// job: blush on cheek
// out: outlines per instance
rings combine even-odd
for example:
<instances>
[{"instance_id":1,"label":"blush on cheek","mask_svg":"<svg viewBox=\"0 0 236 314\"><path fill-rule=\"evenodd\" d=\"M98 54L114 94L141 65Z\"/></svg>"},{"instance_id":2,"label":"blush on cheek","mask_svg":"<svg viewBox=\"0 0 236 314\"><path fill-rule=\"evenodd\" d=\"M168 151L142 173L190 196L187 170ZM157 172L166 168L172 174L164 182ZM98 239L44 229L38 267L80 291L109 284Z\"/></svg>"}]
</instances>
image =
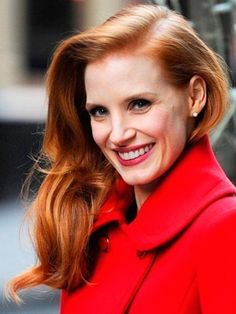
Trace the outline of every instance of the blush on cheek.
<instances>
[{"instance_id":1,"label":"blush on cheek","mask_svg":"<svg viewBox=\"0 0 236 314\"><path fill-rule=\"evenodd\" d=\"M166 131L169 127L170 124L168 120L157 119L155 122L156 123L150 122L148 123L146 127L146 134L148 134L154 137L155 138L161 136L163 136L163 131L167 132ZM144 130L145 126L142 125Z\"/></svg>"},{"instance_id":2,"label":"blush on cheek","mask_svg":"<svg viewBox=\"0 0 236 314\"><path fill-rule=\"evenodd\" d=\"M101 145L101 140L98 134L94 132L92 132L93 138L96 144L99 146Z\"/></svg>"},{"instance_id":3,"label":"blush on cheek","mask_svg":"<svg viewBox=\"0 0 236 314\"><path fill-rule=\"evenodd\" d=\"M163 130L165 130L171 125L172 115L173 114L170 115L168 108L163 106L164 105L158 105L153 107L153 108L145 118L146 119L142 119L142 130L144 133L156 136L157 135L163 134ZM153 116L154 117L155 115L156 119L154 120ZM139 129L140 127L140 120L139 122Z\"/></svg>"},{"instance_id":4,"label":"blush on cheek","mask_svg":"<svg viewBox=\"0 0 236 314\"><path fill-rule=\"evenodd\" d=\"M104 141L105 137L104 131L103 133L101 129L102 128L96 127L92 124L91 125L92 131L92 135L94 140L97 145L101 148L102 145L104 144L105 140Z\"/></svg>"}]
</instances>

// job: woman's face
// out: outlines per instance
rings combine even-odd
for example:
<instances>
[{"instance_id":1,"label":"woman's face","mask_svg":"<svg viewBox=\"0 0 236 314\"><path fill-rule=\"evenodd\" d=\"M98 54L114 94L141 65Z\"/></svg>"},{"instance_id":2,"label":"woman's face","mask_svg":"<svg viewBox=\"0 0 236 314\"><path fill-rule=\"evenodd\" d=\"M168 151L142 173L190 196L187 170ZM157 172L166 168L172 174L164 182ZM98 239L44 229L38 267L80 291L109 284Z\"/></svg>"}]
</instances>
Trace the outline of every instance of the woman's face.
<instances>
[{"instance_id":1,"label":"woman's face","mask_svg":"<svg viewBox=\"0 0 236 314\"><path fill-rule=\"evenodd\" d=\"M86 108L91 117L91 124L94 140L106 157L128 184L136 186L144 186L153 185L161 175L168 170L181 153L185 145L190 130L187 126L190 114L189 103L190 102L187 88L182 90L174 88L165 80L157 63L147 57L133 54L112 54L87 66L85 73L85 85L87 97Z\"/></svg>"}]
</instances>

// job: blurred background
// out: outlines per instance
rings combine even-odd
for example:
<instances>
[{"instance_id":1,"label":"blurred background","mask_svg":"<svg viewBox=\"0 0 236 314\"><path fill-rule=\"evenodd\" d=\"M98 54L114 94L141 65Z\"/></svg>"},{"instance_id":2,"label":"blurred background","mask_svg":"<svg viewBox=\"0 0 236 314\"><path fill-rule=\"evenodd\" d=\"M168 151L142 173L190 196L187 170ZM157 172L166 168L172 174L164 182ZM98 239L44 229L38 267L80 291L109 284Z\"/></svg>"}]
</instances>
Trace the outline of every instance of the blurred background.
<instances>
[{"instance_id":1,"label":"blurred background","mask_svg":"<svg viewBox=\"0 0 236 314\"><path fill-rule=\"evenodd\" d=\"M32 164L32 156L38 152L41 144L47 108L47 97L45 91L45 75L52 53L59 42L74 33L82 31L88 27L98 24L122 7L134 3L154 3L165 5L182 13L210 46L224 58L228 64L232 87L230 91L231 99L231 107L223 121L211 136L213 146L219 161L232 181L236 184L236 91L235 87L236 77L236 0L221 1L205 0L139 1L118 0L114 1L108 0L42 0L38 1L28 0L0 0L0 28L1 32L0 49L0 197L0 313L28 313L49 314L58 313L58 306L59 292L49 291L44 287L24 293L24 304L19 307L12 303L6 302L3 297L3 287L9 278L33 264L35 259L26 231L20 232L25 210L22 205L19 196L22 184Z\"/></svg>"}]
</instances>

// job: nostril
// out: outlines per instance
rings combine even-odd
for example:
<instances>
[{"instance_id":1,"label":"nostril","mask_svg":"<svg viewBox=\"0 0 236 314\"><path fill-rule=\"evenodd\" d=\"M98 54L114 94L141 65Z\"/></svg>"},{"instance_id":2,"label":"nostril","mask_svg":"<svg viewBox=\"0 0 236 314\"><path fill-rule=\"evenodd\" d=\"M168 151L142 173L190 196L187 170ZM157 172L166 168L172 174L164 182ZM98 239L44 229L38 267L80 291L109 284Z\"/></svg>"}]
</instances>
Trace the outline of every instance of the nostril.
<instances>
[{"instance_id":1,"label":"nostril","mask_svg":"<svg viewBox=\"0 0 236 314\"><path fill-rule=\"evenodd\" d=\"M128 142L135 137L136 133L135 129L129 128L127 129L120 129L112 130L112 132L110 134L110 142L115 145L121 147L127 145Z\"/></svg>"}]
</instances>

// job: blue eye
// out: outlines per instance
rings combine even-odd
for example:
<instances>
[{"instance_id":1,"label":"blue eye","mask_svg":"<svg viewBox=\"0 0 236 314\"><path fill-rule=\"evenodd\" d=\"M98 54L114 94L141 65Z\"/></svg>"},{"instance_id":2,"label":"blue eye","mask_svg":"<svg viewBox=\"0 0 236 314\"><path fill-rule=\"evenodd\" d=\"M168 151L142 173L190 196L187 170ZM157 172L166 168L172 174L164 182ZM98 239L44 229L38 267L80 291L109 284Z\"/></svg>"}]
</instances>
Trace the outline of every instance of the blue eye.
<instances>
[{"instance_id":1,"label":"blue eye","mask_svg":"<svg viewBox=\"0 0 236 314\"><path fill-rule=\"evenodd\" d=\"M97 106L93 108L88 111L90 116L95 117L103 117L107 114L107 110L105 108L98 106Z\"/></svg>"},{"instance_id":2,"label":"blue eye","mask_svg":"<svg viewBox=\"0 0 236 314\"><path fill-rule=\"evenodd\" d=\"M135 99L137 100L133 100L130 104L129 106L132 111L132 109L135 110L144 110L148 108L151 104L152 103L148 100L144 99Z\"/></svg>"}]
</instances>

